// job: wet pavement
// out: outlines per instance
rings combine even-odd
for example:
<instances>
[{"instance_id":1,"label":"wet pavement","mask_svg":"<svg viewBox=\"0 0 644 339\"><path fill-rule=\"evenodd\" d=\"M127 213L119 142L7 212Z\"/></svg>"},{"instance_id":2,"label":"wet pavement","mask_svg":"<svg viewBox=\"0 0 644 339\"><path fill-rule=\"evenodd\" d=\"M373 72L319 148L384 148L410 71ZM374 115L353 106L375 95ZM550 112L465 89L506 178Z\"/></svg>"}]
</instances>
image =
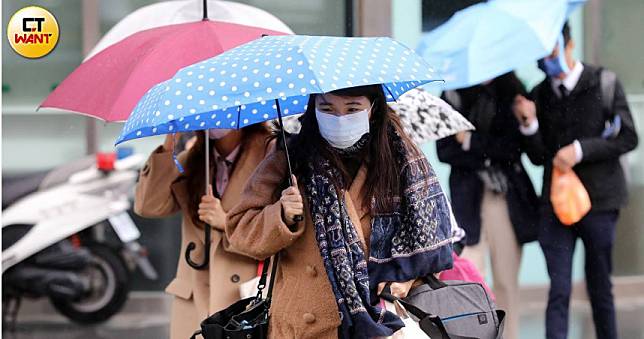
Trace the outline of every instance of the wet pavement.
<instances>
[{"instance_id":1,"label":"wet pavement","mask_svg":"<svg viewBox=\"0 0 644 339\"><path fill-rule=\"evenodd\" d=\"M4 327L2 331L2 339L125 339L133 338L140 339L160 339L169 337L169 319L171 298L161 292L132 292L123 310L108 321L98 325L80 325L71 322L54 310L46 300L31 301L24 300L18 318L15 331L10 331Z\"/></svg>"},{"instance_id":2,"label":"wet pavement","mask_svg":"<svg viewBox=\"0 0 644 339\"><path fill-rule=\"evenodd\" d=\"M126 305L125 310L104 324L89 326L82 326L71 323L61 316L54 313L46 302L25 302L15 332L10 332L3 328L2 338L11 339L29 339L33 338L60 339L85 339L89 338L106 339L123 339L127 338L148 339L168 338L169 332L169 312L170 298L160 293L135 293ZM630 298L626 300L619 300L617 304L620 339L644 339L644 298ZM521 339L541 339L545 338L544 321L544 303L539 303L523 304L521 324ZM571 323L569 339L595 339L590 308L586 302L576 300L572 305Z\"/></svg>"}]
</instances>

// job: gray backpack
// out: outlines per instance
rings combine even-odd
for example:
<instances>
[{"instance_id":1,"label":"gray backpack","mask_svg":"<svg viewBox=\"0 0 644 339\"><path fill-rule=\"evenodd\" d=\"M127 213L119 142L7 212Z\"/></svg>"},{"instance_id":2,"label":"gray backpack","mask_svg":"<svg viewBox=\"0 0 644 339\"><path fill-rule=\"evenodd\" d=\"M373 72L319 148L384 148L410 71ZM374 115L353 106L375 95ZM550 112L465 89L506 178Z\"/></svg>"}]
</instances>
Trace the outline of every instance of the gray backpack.
<instances>
[{"instance_id":1,"label":"gray backpack","mask_svg":"<svg viewBox=\"0 0 644 339\"><path fill-rule=\"evenodd\" d=\"M482 285L478 283L459 281L441 281L430 275L423 285L413 288L404 300L397 299L414 318L418 319L421 329L433 339L501 339L504 326L505 312L497 309ZM386 289L380 296L387 300L391 298Z\"/></svg>"}]
</instances>

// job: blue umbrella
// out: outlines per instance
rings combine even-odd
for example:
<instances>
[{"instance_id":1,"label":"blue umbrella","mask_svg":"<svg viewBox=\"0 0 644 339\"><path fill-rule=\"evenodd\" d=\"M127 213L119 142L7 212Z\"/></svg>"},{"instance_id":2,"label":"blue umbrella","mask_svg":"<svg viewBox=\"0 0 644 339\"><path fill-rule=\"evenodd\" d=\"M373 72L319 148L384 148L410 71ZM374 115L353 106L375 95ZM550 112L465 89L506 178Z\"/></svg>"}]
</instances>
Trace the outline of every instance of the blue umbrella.
<instances>
[{"instance_id":1,"label":"blue umbrella","mask_svg":"<svg viewBox=\"0 0 644 339\"><path fill-rule=\"evenodd\" d=\"M492 79L550 54L555 45L569 11L583 2L579 0L568 1L564 0L494 0L474 5L458 12L444 24L424 35L417 50L429 63L436 66L439 73L445 80L444 88L449 90L472 86Z\"/></svg>"},{"instance_id":2,"label":"blue umbrella","mask_svg":"<svg viewBox=\"0 0 644 339\"><path fill-rule=\"evenodd\" d=\"M339 89L364 85L381 84L389 101L393 101L410 89L437 80L432 69L421 57L400 43L390 38L362 38L295 36L271 36L261 38L179 70L174 77L151 88L139 102L127 121L116 144L132 139L155 135L215 128L235 129L277 118L282 126L282 117L302 113L306 110L309 94L330 92ZM207 265L207 260L202 264L193 264L188 255L196 246L187 247L185 257L192 267L200 269ZM283 127L282 132L289 173L291 168ZM210 168L206 154L206 174ZM210 139L206 136L206 150ZM209 238L207 226L205 239ZM292 184L290 174L288 180Z\"/></svg>"},{"instance_id":3,"label":"blue umbrella","mask_svg":"<svg viewBox=\"0 0 644 339\"><path fill-rule=\"evenodd\" d=\"M410 49L390 38L361 38L301 36L272 36L261 38L182 69L173 78L155 86L141 99L127 121L116 144L132 139L155 135L215 128L238 128L278 118L278 105L283 116L303 113L306 109L309 94L330 92L338 89L373 84L382 84L388 100L393 101L408 90L437 79L428 63Z\"/></svg>"}]
</instances>

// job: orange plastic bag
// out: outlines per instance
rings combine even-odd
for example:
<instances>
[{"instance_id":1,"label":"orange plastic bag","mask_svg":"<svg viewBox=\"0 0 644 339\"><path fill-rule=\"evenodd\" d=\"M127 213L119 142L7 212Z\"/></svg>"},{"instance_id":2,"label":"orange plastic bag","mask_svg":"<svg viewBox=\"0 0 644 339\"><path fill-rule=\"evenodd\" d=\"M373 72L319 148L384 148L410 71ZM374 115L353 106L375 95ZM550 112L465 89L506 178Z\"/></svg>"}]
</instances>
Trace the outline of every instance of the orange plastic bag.
<instances>
[{"instance_id":1,"label":"orange plastic bag","mask_svg":"<svg viewBox=\"0 0 644 339\"><path fill-rule=\"evenodd\" d=\"M574 171L570 170L565 173L553 167L552 176L550 198L554 212L562 224L567 225L571 225L582 219L591 209L591 202L587 191Z\"/></svg>"}]
</instances>

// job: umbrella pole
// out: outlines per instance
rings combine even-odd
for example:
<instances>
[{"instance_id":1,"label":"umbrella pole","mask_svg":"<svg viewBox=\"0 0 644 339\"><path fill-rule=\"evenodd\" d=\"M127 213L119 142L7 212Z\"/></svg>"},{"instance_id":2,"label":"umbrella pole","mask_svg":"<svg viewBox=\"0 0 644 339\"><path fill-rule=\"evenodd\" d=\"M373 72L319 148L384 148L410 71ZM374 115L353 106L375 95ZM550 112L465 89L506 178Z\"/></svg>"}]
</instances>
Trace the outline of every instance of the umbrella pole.
<instances>
[{"instance_id":1,"label":"umbrella pole","mask_svg":"<svg viewBox=\"0 0 644 339\"><path fill-rule=\"evenodd\" d=\"M283 123L280 105L278 99L275 99L276 106L278 117L278 121L280 126L281 134L282 139L286 157L288 169L288 178L289 186L293 186L292 175L292 170L289 153L286 138L285 129ZM303 215L298 215L294 217L294 221L298 222L303 220Z\"/></svg>"},{"instance_id":2,"label":"umbrella pole","mask_svg":"<svg viewBox=\"0 0 644 339\"><path fill-rule=\"evenodd\" d=\"M203 16L202 20L205 21L209 20L208 19L207 2L207 0L203 0Z\"/></svg>"},{"instance_id":3,"label":"umbrella pole","mask_svg":"<svg viewBox=\"0 0 644 339\"><path fill-rule=\"evenodd\" d=\"M211 236L211 226L207 222L204 226L205 235L204 233L204 255L203 262L200 264L195 263L190 257L190 253L196 248L196 244L194 242L190 242L187 247L185 253L185 259L189 266L193 268L198 270L202 270L208 267L209 263L209 259ZM208 194L208 187L210 184L210 162L209 158L210 148L210 139L208 134L208 130L204 130L205 138L205 194Z\"/></svg>"}]
</instances>

